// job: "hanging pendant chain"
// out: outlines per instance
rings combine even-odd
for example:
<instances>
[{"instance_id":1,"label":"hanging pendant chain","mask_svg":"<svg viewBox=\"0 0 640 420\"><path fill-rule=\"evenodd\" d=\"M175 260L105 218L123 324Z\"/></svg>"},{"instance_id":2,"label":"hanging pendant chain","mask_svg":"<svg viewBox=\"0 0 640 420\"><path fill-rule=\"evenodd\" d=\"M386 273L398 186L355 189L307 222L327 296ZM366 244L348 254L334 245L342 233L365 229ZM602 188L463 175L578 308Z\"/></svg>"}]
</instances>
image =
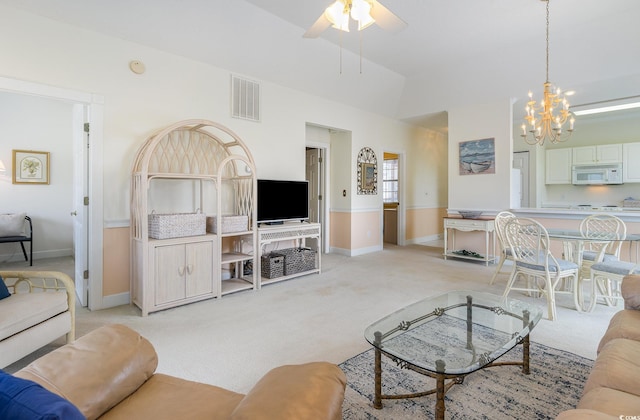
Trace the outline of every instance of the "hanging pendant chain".
<instances>
[{"instance_id":1,"label":"hanging pendant chain","mask_svg":"<svg viewBox=\"0 0 640 420\"><path fill-rule=\"evenodd\" d=\"M546 81L549 82L549 0L546 0Z\"/></svg>"}]
</instances>

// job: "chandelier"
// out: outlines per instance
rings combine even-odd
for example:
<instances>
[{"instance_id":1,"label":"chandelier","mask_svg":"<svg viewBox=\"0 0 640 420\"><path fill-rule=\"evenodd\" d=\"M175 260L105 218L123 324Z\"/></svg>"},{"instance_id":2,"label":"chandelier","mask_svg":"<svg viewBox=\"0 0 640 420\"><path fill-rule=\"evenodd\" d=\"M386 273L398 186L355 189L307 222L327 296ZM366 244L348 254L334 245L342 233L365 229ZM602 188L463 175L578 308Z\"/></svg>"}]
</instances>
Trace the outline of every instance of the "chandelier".
<instances>
[{"instance_id":1,"label":"chandelier","mask_svg":"<svg viewBox=\"0 0 640 420\"><path fill-rule=\"evenodd\" d=\"M325 10L325 16L331 23L333 27L342 31L349 32L349 18L351 18L358 22L358 30L360 31L366 28L375 22L374 18L370 15L371 9L371 3L366 0L337 0L326 9Z\"/></svg>"},{"instance_id":2,"label":"chandelier","mask_svg":"<svg viewBox=\"0 0 640 420\"><path fill-rule=\"evenodd\" d=\"M521 137L523 137L528 144L533 145L537 144L543 145L546 139L553 144L565 141L570 137L574 129L575 118L569 109L569 102L563 96L560 88L554 87L549 80L549 0L540 0L546 2L546 81L544 84L543 97L539 104L533 99L533 95L531 91L528 92L529 99L525 108L526 114L524 118L525 121L521 127L522 131ZM563 130L567 122L569 123L567 129Z\"/></svg>"}]
</instances>

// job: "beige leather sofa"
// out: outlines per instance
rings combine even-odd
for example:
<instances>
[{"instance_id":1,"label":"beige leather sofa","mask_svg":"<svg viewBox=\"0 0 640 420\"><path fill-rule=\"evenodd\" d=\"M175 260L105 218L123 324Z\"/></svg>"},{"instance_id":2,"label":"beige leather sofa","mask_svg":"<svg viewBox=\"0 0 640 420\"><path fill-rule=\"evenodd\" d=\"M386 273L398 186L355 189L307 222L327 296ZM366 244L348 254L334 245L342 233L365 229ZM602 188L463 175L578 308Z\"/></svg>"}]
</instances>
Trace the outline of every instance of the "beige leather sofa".
<instances>
[{"instance_id":1,"label":"beige leather sofa","mask_svg":"<svg viewBox=\"0 0 640 420\"><path fill-rule=\"evenodd\" d=\"M556 418L560 420L605 419L640 419L640 275L629 275L624 278L621 289L625 304L625 308L614 315L605 334L599 344L597 357L589 377L585 385L581 399L576 409L563 412Z\"/></svg>"},{"instance_id":2,"label":"beige leather sofa","mask_svg":"<svg viewBox=\"0 0 640 420\"><path fill-rule=\"evenodd\" d=\"M128 327L121 325L108 325L95 330L72 343L61 347L35 361L13 375L34 381L71 402L89 419L253 419L304 420L341 419L346 379L344 374L336 365L325 362L283 366L271 370L245 395L218 387L182 379L155 372L158 361L156 352L150 342Z\"/></svg>"},{"instance_id":3,"label":"beige leather sofa","mask_svg":"<svg viewBox=\"0 0 640 420\"><path fill-rule=\"evenodd\" d=\"M0 369L7 366L66 334L67 344L75 339L75 288L73 280L64 273L52 271L0 271L0 274L12 295L0 301Z\"/></svg>"}]
</instances>

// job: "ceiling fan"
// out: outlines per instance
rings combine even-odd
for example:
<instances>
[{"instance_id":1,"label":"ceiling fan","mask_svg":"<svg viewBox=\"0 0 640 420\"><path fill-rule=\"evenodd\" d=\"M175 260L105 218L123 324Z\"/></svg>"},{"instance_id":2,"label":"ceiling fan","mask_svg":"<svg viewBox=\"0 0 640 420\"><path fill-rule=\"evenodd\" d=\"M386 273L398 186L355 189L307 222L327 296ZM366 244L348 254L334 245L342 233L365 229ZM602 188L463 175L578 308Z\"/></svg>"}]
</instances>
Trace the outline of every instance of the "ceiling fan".
<instances>
[{"instance_id":1,"label":"ceiling fan","mask_svg":"<svg viewBox=\"0 0 640 420\"><path fill-rule=\"evenodd\" d=\"M305 33L302 37L309 38L316 38L326 29L330 26L349 33L349 23L351 18L358 22L358 30L362 30L374 23L378 24L383 29L393 32L397 32L405 28L408 24L376 0L337 0L329 6L325 10L311 27Z\"/></svg>"}]
</instances>

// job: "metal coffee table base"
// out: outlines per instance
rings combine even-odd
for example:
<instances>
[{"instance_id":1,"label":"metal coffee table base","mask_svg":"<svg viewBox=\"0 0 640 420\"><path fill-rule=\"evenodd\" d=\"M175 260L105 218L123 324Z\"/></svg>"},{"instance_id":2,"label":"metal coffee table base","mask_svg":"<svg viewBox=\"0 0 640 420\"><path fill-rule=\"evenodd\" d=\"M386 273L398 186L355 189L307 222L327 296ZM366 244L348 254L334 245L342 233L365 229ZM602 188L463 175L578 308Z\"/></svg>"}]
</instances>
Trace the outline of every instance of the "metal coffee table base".
<instances>
[{"instance_id":1,"label":"metal coffee table base","mask_svg":"<svg viewBox=\"0 0 640 420\"><path fill-rule=\"evenodd\" d=\"M375 354L375 365L374 369L375 377L375 385L374 408L379 409L383 408L382 399L403 399L420 397L436 393L436 420L444 420L445 406L444 397L446 393L453 385L463 383L465 375L455 375L432 372L421 368L400 360L382 351L378 348L374 346ZM399 366L436 379L436 388L426 391L409 394L387 395L382 394L382 377L381 356L383 353L399 364ZM482 367L482 369L489 367L511 365L522 366L522 374L530 374L529 361L529 351L530 347L529 334L522 339L523 353L523 362L492 362ZM437 370L444 370L444 361L441 367Z\"/></svg>"}]
</instances>

